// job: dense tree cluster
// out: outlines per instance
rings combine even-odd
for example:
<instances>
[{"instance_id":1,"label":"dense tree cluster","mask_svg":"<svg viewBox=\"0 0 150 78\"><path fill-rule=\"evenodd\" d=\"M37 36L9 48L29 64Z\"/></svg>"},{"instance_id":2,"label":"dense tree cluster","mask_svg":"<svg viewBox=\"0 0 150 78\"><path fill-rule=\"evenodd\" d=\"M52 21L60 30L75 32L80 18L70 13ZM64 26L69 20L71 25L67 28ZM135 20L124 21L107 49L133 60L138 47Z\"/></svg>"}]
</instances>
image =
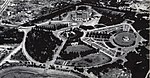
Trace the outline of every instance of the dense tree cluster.
<instances>
[{"instance_id":1,"label":"dense tree cluster","mask_svg":"<svg viewBox=\"0 0 150 78\"><path fill-rule=\"evenodd\" d=\"M100 73L107 73L108 71L108 69L116 68L123 69L123 65L119 64L117 61L111 64L107 64L101 67L93 67L91 68L86 72L90 73L91 73L91 72L97 76L99 77L97 78L101 78L102 77Z\"/></svg>"},{"instance_id":2,"label":"dense tree cluster","mask_svg":"<svg viewBox=\"0 0 150 78\"><path fill-rule=\"evenodd\" d=\"M100 25L101 23L107 25L108 26L118 24L124 21L124 19L119 17L113 17L105 15L104 17L103 15L99 21ZM108 15L110 15L109 13ZM113 16L113 15L112 14L112 16Z\"/></svg>"},{"instance_id":3,"label":"dense tree cluster","mask_svg":"<svg viewBox=\"0 0 150 78\"><path fill-rule=\"evenodd\" d=\"M149 69L149 59L145 57L149 57L147 55L149 54L149 50L147 49L143 46L140 46L135 49L137 50L139 54L138 55L135 51L133 52L128 53L128 56L127 54L126 58L128 61L123 65L126 67L131 70L132 74L132 78L144 78L146 75ZM139 49L141 50L138 50ZM138 63L139 62L141 63Z\"/></svg>"},{"instance_id":4,"label":"dense tree cluster","mask_svg":"<svg viewBox=\"0 0 150 78\"><path fill-rule=\"evenodd\" d=\"M1 46L3 44L16 44L17 42L17 44L22 42L24 34L23 32L19 32L18 29L10 29L5 31L1 33L0 34L0 42Z\"/></svg>"},{"instance_id":5,"label":"dense tree cluster","mask_svg":"<svg viewBox=\"0 0 150 78\"><path fill-rule=\"evenodd\" d=\"M48 59L51 60L52 60L52 59L54 52L53 50L57 47L55 46L61 45L61 43L62 41L58 39L58 38L53 35L52 31L43 31L43 29L35 28L36 29L31 29L33 30L29 32L27 36L28 36L26 40L26 49L30 56L34 58L33 59L37 60L38 61L43 63L47 61Z\"/></svg>"}]
</instances>

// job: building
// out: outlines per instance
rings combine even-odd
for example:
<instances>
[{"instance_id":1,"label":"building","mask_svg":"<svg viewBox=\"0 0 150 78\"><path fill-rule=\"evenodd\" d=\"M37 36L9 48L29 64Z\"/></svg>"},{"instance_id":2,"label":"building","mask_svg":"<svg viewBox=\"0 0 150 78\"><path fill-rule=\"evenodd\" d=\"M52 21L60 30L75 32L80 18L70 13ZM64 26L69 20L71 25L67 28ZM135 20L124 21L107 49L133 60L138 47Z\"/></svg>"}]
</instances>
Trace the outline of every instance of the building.
<instances>
[{"instance_id":1,"label":"building","mask_svg":"<svg viewBox=\"0 0 150 78\"><path fill-rule=\"evenodd\" d=\"M72 11L70 15L71 15L71 19L74 21L80 22L78 21L87 22L89 20L90 20L92 12L91 9L91 7L86 5L82 5L80 6L76 6L76 10L74 11Z\"/></svg>"}]
</instances>

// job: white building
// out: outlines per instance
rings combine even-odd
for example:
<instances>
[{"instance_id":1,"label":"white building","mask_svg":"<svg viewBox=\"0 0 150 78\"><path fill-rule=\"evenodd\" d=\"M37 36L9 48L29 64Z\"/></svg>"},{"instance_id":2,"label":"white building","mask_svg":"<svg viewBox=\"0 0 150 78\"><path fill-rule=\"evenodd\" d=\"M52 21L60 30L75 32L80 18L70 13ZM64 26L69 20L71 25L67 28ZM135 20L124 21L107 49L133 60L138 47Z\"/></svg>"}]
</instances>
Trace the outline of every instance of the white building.
<instances>
[{"instance_id":1,"label":"white building","mask_svg":"<svg viewBox=\"0 0 150 78\"><path fill-rule=\"evenodd\" d=\"M70 15L71 15L71 19L74 21L79 21L86 22L91 18L92 10L91 12L91 7L86 5L80 5L82 6L77 6L75 11L72 11Z\"/></svg>"}]
</instances>

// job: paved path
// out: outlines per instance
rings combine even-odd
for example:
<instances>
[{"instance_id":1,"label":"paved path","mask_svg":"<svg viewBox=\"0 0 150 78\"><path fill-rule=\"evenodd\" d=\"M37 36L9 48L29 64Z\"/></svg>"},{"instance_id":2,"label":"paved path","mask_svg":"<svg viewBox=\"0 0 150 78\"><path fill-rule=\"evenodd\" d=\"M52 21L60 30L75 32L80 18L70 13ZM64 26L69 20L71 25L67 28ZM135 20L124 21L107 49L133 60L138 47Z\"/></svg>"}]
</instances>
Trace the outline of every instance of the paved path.
<instances>
[{"instance_id":1,"label":"paved path","mask_svg":"<svg viewBox=\"0 0 150 78\"><path fill-rule=\"evenodd\" d=\"M33 62L37 64L38 65L43 64L39 62L38 62L31 57L26 50L25 45L26 40L28 32L31 31L32 27L28 27L24 29L22 29L24 32L25 33L24 38L22 44L23 53L27 58L28 60Z\"/></svg>"},{"instance_id":2,"label":"paved path","mask_svg":"<svg viewBox=\"0 0 150 78\"><path fill-rule=\"evenodd\" d=\"M64 39L62 44L56 52L54 56L52 61L49 62L49 64L53 65L57 59L57 58L59 55L61 51L66 43L67 39Z\"/></svg>"},{"instance_id":3,"label":"paved path","mask_svg":"<svg viewBox=\"0 0 150 78\"><path fill-rule=\"evenodd\" d=\"M1 61L0 66L7 61L9 61L12 55L13 55L18 52L21 48L22 46L22 42L18 47L13 50L10 54Z\"/></svg>"}]
</instances>

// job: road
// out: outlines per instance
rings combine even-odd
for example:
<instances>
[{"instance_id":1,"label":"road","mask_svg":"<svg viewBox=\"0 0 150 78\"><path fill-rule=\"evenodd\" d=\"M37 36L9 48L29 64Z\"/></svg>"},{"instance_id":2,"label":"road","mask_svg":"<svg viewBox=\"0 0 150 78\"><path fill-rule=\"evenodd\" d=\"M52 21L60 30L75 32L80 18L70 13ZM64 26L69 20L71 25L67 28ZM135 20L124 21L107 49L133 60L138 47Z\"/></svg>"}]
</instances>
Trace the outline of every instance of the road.
<instances>
[{"instance_id":1,"label":"road","mask_svg":"<svg viewBox=\"0 0 150 78\"><path fill-rule=\"evenodd\" d=\"M107 50L109 52L110 52L110 51L106 49L98 44L97 43L86 40L85 41L83 37L82 40L82 41L88 45L89 45L97 49L99 49L99 52L101 52L112 58L116 58L114 56L110 55L110 53L108 53L104 50ZM93 38L89 38L87 39L91 39Z\"/></svg>"}]
</instances>

